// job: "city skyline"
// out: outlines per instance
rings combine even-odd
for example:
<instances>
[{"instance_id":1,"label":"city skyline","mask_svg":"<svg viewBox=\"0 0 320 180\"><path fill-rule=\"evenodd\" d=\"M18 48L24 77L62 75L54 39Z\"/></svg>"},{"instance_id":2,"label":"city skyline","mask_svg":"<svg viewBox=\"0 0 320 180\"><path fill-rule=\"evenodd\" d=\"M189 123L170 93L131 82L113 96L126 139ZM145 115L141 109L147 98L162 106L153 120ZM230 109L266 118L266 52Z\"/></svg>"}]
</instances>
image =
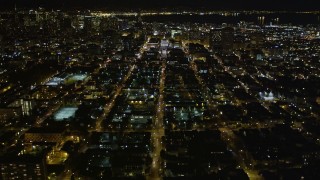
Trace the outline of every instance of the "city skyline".
<instances>
[{"instance_id":1,"label":"city skyline","mask_svg":"<svg viewBox=\"0 0 320 180\"><path fill-rule=\"evenodd\" d=\"M238 1L234 0L226 0L222 1L218 0L166 0L159 1L141 0L97 0L93 1L87 0L0 0L2 10L3 9L9 9L14 7L14 5L20 8L43 7L50 8L54 8L61 9L59 8L72 9L76 8L81 9L130 9L134 10L145 9L172 8L189 8L194 10L198 8L202 9L219 10L289 10L293 11L312 10L319 10L316 0L300 0L296 1L286 0L264 0L260 1L254 0L242 0Z\"/></svg>"}]
</instances>

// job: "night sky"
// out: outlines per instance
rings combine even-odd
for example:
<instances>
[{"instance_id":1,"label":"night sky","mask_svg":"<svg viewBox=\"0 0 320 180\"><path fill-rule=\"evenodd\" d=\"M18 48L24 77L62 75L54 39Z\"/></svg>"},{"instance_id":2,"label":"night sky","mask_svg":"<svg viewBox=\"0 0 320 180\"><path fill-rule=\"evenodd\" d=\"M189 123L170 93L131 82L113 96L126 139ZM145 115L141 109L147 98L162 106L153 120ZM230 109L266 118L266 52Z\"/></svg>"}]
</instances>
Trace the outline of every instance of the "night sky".
<instances>
[{"instance_id":1,"label":"night sky","mask_svg":"<svg viewBox=\"0 0 320 180\"><path fill-rule=\"evenodd\" d=\"M58 9L71 9L75 8L79 9L83 8L84 9L90 8L91 9L141 9L178 8L193 8L191 9L205 8L215 10L250 10L254 9L259 10L292 10L296 11L303 10L320 10L320 6L317 5L319 0L0 0L1 4L0 8L5 9L9 9L14 7L16 3L18 8L42 7Z\"/></svg>"}]
</instances>

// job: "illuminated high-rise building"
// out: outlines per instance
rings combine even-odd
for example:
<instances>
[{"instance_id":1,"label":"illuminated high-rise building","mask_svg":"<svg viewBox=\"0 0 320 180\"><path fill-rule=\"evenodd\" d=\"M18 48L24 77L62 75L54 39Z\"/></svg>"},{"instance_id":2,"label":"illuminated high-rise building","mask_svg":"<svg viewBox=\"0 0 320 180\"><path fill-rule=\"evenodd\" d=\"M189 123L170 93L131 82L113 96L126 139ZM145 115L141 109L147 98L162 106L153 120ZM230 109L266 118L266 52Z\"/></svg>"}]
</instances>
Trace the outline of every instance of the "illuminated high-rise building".
<instances>
[{"instance_id":1,"label":"illuminated high-rise building","mask_svg":"<svg viewBox=\"0 0 320 180\"><path fill-rule=\"evenodd\" d=\"M84 26L83 27L84 31L88 33L91 32L91 31L93 27L93 18L90 16L84 16Z\"/></svg>"},{"instance_id":2,"label":"illuminated high-rise building","mask_svg":"<svg viewBox=\"0 0 320 180\"><path fill-rule=\"evenodd\" d=\"M221 28L217 29L212 29L210 33L211 33L210 40L210 45L211 49L215 52L221 51L222 47L221 46L221 40L222 42L221 35Z\"/></svg>"},{"instance_id":3,"label":"illuminated high-rise building","mask_svg":"<svg viewBox=\"0 0 320 180\"><path fill-rule=\"evenodd\" d=\"M264 38L262 33L260 32L256 32L252 34L251 37L251 41L250 43L252 48L260 49L263 45L264 41Z\"/></svg>"},{"instance_id":4,"label":"illuminated high-rise building","mask_svg":"<svg viewBox=\"0 0 320 180\"><path fill-rule=\"evenodd\" d=\"M34 102L31 99L27 98L22 98L20 99L19 99L10 104L9 107L17 107L21 108L22 114L23 116L27 116L31 115L31 112L34 106Z\"/></svg>"},{"instance_id":5,"label":"illuminated high-rise building","mask_svg":"<svg viewBox=\"0 0 320 180\"><path fill-rule=\"evenodd\" d=\"M222 29L221 36L222 46L222 50L225 52L232 52L233 48L234 38L234 29L231 27L226 27Z\"/></svg>"}]
</instances>

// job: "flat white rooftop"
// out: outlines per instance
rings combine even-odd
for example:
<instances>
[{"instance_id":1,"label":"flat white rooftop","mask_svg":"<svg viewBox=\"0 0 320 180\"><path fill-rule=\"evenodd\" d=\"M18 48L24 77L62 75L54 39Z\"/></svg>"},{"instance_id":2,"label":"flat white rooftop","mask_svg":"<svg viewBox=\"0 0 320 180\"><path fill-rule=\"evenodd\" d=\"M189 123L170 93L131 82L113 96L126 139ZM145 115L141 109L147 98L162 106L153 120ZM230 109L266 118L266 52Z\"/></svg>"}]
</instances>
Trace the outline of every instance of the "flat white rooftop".
<instances>
[{"instance_id":1,"label":"flat white rooftop","mask_svg":"<svg viewBox=\"0 0 320 180\"><path fill-rule=\"evenodd\" d=\"M54 114L54 120L57 121L62 121L71 117L74 117L75 113L78 109L77 107L64 107L60 109Z\"/></svg>"},{"instance_id":2,"label":"flat white rooftop","mask_svg":"<svg viewBox=\"0 0 320 180\"><path fill-rule=\"evenodd\" d=\"M83 81L86 77L87 79L87 75L83 74L74 74L76 75L72 75L70 78L75 80L78 81Z\"/></svg>"}]
</instances>

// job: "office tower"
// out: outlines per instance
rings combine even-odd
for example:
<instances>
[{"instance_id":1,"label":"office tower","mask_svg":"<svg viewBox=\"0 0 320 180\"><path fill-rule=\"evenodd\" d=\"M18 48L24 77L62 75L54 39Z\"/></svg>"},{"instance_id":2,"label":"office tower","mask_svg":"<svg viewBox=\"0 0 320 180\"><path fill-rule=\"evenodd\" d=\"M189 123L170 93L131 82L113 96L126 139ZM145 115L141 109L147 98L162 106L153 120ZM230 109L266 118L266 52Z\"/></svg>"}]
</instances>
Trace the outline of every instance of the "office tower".
<instances>
[{"instance_id":1,"label":"office tower","mask_svg":"<svg viewBox=\"0 0 320 180\"><path fill-rule=\"evenodd\" d=\"M224 52L228 53L232 52L233 48L234 36L234 29L231 27L226 27L222 29L221 37L222 43L222 48Z\"/></svg>"},{"instance_id":2,"label":"office tower","mask_svg":"<svg viewBox=\"0 0 320 180\"><path fill-rule=\"evenodd\" d=\"M220 28L218 29L212 29L210 33L211 33L210 40L210 46L213 52L218 52L222 50L221 43L222 43L221 38L221 30Z\"/></svg>"}]
</instances>

